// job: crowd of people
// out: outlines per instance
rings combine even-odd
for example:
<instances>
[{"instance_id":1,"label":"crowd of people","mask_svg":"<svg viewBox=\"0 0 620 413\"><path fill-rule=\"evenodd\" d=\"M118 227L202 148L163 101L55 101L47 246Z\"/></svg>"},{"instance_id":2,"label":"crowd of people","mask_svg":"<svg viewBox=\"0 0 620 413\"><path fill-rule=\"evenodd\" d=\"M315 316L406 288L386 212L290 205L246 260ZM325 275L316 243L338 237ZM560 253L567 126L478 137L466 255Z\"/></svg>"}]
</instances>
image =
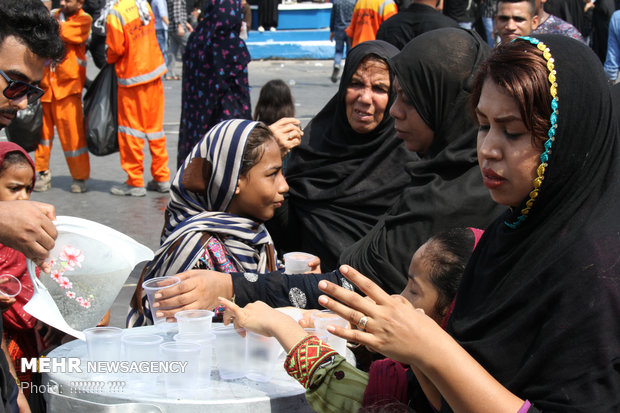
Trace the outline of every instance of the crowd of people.
<instances>
[{"instance_id":1,"label":"crowd of people","mask_svg":"<svg viewBox=\"0 0 620 413\"><path fill-rule=\"evenodd\" d=\"M20 110L41 99L44 110L44 134L34 160L16 144L0 141L0 268L22 279L25 292L15 299L0 298L4 355L0 355L0 412L30 412L29 401L18 380L32 380L16 369L18 358L37 356L62 339L22 310L32 291L24 264L27 257L49 272L45 259L56 238L54 206L29 201L30 192L50 188L49 153L55 125L73 178L72 192L85 192L89 170L80 118L87 34L93 26L104 39L106 64L113 65L118 79L118 136L122 167L129 179L109 191L116 195L144 196L147 189L169 194L159 248L139 280L177 274L181 282L158 293L151 309L139 282L130 304L127 327L152 324L154 315L173 321L178 310L215 309L222 322L277 338L287 353L285 370L305 387L307 400L317 412L367 411L466 412L612 412L620 410L620 274L616 267L620 251L620 228L616 214L620 200L619 89L610 87L611 67L603 68L598 35L583 33L584 21L571 25L545 8L550 2L499 0L494 21L497 45L467 27L467 18L452 20L438 11L441 5L417 0L381 24L352 28L365 17L395 14L397 3L386 1L378 13L369 13L372 1L357 2L347 34L355 32L336 94L302 131L295 115L292 93L284 81L274 80L264 86L252 119L247 78L248 55L241 34L241 2L230 0L204 2L195 18L168 15L168 31L155 23L167 11L182 14L169 0L166 8L140 0L108 0L95 20L82 10L85 0L63 0L51 14L40 0L0 1L0 127L8 126ZM177 168L171 181L163 127L163 77L173 77L158 41L173 33L183 53L183 97ZM322 340L306 332L309 316L298 322L273 308L289 306L309 312L326 308L346 319L352 328L329 327L329 332L378 353L370 367L351 365ZM303 251L316 255L303 275L282 273L282 252ZM146 140L152 155L151 181L144 185L142 151ZM604 2L598 0L592 15L601 18Z\"/></svg>"}]
</instances>

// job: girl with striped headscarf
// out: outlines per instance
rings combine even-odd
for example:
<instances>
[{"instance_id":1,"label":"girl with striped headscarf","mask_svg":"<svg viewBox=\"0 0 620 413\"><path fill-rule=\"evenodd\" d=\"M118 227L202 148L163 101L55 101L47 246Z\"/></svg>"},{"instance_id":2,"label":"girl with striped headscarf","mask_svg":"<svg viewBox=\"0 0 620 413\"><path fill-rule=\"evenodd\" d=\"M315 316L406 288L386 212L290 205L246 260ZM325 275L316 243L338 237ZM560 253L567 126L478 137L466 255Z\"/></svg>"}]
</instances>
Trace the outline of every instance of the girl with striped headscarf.
<instances>
[{"instance_id":1,"label":"girl with striped headscarf","mask_svg":"<svg viewBox=\"0 0 620 413\"><path fill-rule=\"evenodd\" d=\"M165 212L165 223L161 239L162 243L154 258L147 266L132 299L127 325L132 327L151 323L152 318L146 297L142 296L141 281L155 277L175 274L194 269L205 269L223 272L267 272L276 270L278 265L272 239L262 222L271 218L284 199L283 195L289 190L282 173L281 151L272 133L263 123L244 120L229 120L220 123L210 130L194 148L178 171L172 183L170 193L171 198Z\"/></svg>"}]
</instances>

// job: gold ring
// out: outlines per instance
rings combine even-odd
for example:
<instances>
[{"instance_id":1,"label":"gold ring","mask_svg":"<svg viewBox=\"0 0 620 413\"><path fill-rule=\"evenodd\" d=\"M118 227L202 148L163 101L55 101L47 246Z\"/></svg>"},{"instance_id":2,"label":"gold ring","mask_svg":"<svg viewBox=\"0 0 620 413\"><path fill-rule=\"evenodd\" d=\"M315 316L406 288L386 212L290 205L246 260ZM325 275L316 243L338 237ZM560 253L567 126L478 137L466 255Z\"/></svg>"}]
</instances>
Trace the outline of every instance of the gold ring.
<instances>
[{"instance_id":1,"label":"gold ring","mask_svg":"<svg viewBox=\"0 0 620 413\"><path fill-rule=\"evenodd\" d=\"M365 330L366 324L367 326L368 318L366 315L363 315L360 319L357 324L358 326L361 330Z\"/></svg>"}]
</instances>

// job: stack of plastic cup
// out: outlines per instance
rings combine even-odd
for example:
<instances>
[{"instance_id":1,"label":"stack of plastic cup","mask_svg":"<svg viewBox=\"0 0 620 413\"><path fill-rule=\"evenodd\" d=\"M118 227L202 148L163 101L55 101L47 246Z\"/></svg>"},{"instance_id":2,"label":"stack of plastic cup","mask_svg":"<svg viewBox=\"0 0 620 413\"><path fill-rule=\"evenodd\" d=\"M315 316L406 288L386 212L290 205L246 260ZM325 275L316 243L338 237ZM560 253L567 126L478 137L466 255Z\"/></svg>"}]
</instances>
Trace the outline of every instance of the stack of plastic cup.
<instances>
[{"instance_id":1,"label":"stack of plastic cup","mask_svg":"<svg viewBox=\"0 0 620 413\"><path fill-rule=\"evenodd\" d=\"M200 333L204 334L210 331L214 312L207 310L185 310L174 314L177 321L179 333L183 334Z\"/></svg>"},{"instance_id":2,"label":"stack of plastic cup","mask_svg":"<svg viewBox=\"0 0 620 413\"><path fill-rule=\"evenodd\" d=\"M273 337L267 337L253 332L247 331L247 344L246 348L247 360L247 370L246 377L251 380L262 382L269 382L273 375L275 369L278 364L278 357L282 349L278 341Z\"/></svg>"},{"instance_id":3,"label":"stack of plastic cup","mask_svg":"<svg viewBox=\"0 0 620 413\"><path fill-rule=\"evenodd\" d=\"M122 341L124 352L124 360L137 363L148 362L157 362L161 360L159 350L159 346L163 341L163 337L155 334L127 333L122 336ZM131 388L141 390L150 390L155 386L157 378L157 374L142 371L140 372L127 373L127 382Z\"/></svg>"},{"instance_id":4,"label":"stack of plastic cup","mask_svg":"<svg viewBox=\"0 0 620 413\"><path fill-rule=\"evenodd\" d=\"M162 277L158 277L152 278L143 282L142 286L147 296L149 303L154 323L155 325L165 323L165 317L156 317L156 312L159 310L165 310L166 308L153 308L154 300L154 295L159 291L163 289L168 288L180 283L180 278L173 276L164 276Z\"/></svg>"},{"instance_id":5,"label":"stack of plastic cup","mask_svg":"<svg viewBox=\"0 0 620 413\"><path fill-rule=\"evenodd\" d=\"M328 326L331 325L346 328L350 327L348 321L336 314L328 310L324 310L322 311L317 311L311 314L314 324L314 328L328 331L327 330ZM346 340L330 333L327 338L327 343L342 356L346 358Z\"/></svg>"},{"instance_id":6,"label":"stack of plastic cup","mask_svg":"<svg viewBox=\"0 0 620 413\"><path fill-rule=\"evenodd\" d=\"M20 293L22 289L22 285L20 281L14 276L10 274L0 274L0 294L1 294L7 297L15 297Z\"/></svg>"},{"instance_id":7,"label":"stack of plastic cup","mask_svg":"<svg viewBox=\"0 0 620 413\"><path fill-rule=\"evenodd\" d=\"M309 263L316 257L314 255L303 252L292 252L284 254L285 268L285 274L302 274L310 271Z\"/></svg>"},{"instance_id":8,"label":"stack of plastic cup","mask_svg":"<svg viewBox=\"0 0 620 413\"><path fill-rule=\"evenodd\" d=\"M168 371L164 373L166 393L168 398L181 399L194 399L196 395L196 390L198 386L198 372L201 349L201 345L191 342L185 342L173 341L160 344L160 351L164 360L168 362Z\"/></svg>"},{"instance_id":9,"label":"stack of plastic cup","mask_svg":"<svg viewBox=\"0 0 620 413\"><path fill-rule=\"evenodd\" d=\"M180 342L189 342L198 344L201 348L199 363L198 382L198 388L207 388L210 383L210 379L212 367L212 349L216 336L211 333L179 333L174 336L174 340Z\"/></svg>"},{"instance_id":10,"label":"stack of plastic cup","mask_svg":"<svg viewBox=\"0 0 620 413\"><path fill-rule=\"evenodd\" d=\"M247 369L246 362L246 338L240 335L245 329L236 329L231 325L214 328L210 331L216 335L215 343L215 348L216 362L221 380L232 380L244 377Z\"/></svg>"},{"instance_id":11,"label":"stack of plastic cup","mask_svg":"<svg viewBox=\"0 0 620 413\"><path fill-rule=\"evenodd\" d=\"M115 327L95 327L84 330L88 353L88 357L90 361L119 361L121 353L121 343L122 329Z\"/></svg>"},{"instance_id":12,"label":"stack of plastic cup","mask_svg":"<svg viewBox=\"0 0 620 413\"><path fill-rule=\"evenodd\" d=\"M326 330L315 328L304 328L305 331L310 335L318 337L321 340L326 343L329 335L328 331Z\"/></svg>"}]
</instances>

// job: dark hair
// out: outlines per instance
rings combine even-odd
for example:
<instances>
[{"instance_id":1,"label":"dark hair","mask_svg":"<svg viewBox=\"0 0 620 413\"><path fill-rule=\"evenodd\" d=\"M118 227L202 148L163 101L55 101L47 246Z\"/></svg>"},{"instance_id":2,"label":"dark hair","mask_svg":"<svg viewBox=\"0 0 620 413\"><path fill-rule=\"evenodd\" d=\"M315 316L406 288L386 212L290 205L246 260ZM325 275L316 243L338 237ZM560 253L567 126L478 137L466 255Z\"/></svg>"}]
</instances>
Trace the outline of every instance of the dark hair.
<instances>
[{"instance_id":1,"label":"dark hair","mask_svg":"<svg viewBox=\"0 0 620 413\"><path fill-rule=\"evenodd\" d=\"M24 154L18 151L13 151L15 152L10 152L5 155L3 160L0 166L0 178L8 168L14 165L26 165L31 168L32 166L31 164Z\"/></svg>"},{"instance_id":2,"label":"dark hair","mask_svg":"<svg viewBox=\"0 0 620 413\"><path fill-rule=\"evenodd\" d=\"M258 101L254 113L253 120L261 121L268 125L272 124L282 118L295 116L295 107L290 89L286 83L280 79L275 79L269 81L261 88Z\"/></svg>"},{"instance_id":3,"label":"dark hair","mask_svg":"<svg viewBox=\"0 0 620 413\"><path fill-rule=\"evenodd\" d=\"M250 133L247 140L243 155L241 168L240 172L240 176L246 176L250 169L258 163L260 162L264 153L264 145L267 141L272 140L276 142L275 138L271 130L265 125L259 122Z\"/></svg>"},{"instance_id":4,"label":"dark hair","mask_svg":"<svg viewBox=\"0 0 620 413\"><path fill-rule=\"evenodd\" d=\"M516 3L527 2L529 6L530 12L533 18L536 14L536 9L537 11L535 0L499 0L498 3L498 8L500 3Z\"/></svg>"},{"instance_id":5,"label":"dark hair","mask_svg":"<svg viewBox=\"0 0 620 413\"><path fill-rule=\"evenodd\" d=\"M459 284L466 265L473 252L475 241L475 237L473 231L467 228L455 228L439 234L430 238L427 242L427 246L423 258L428 264L430 269L430 279L433 285L438 290L438 298L435 306L435 310L439 315L444 316L447 312L456 295Z\"/></svg>"},{"instance_id":6,"label":"dark hair","mask_svg":"<svg viewBox=\"0 0 620 413\"><path fill-rule=\"evenodd\" d=\"M65 52L65 48L59 34L59 25L55 18L52 17L47 9L40 0L0 0L0 43L1 45L8 36L14 36L27 46L34 54L40 57L47 58L54 62L60 62L64 58Z\"/></svg>"},{"instance_id":7,"label":"dark hair","mask_svg":"<svg viewBox=\"0 0 620 413\"><path fill-rule=\"evenodd\" d=\"M551 112L551 98L546 62L540 50L528 42L517 40L506 44L499 45L484 63L480 67L475 79L471 99L471 109L474 114L479 101L484 81L489 78L516 100L523 122L532 135L532 143L539 148L547 138L547 133L551 126L550 120Z\"/></svg>"}]
</instances>

